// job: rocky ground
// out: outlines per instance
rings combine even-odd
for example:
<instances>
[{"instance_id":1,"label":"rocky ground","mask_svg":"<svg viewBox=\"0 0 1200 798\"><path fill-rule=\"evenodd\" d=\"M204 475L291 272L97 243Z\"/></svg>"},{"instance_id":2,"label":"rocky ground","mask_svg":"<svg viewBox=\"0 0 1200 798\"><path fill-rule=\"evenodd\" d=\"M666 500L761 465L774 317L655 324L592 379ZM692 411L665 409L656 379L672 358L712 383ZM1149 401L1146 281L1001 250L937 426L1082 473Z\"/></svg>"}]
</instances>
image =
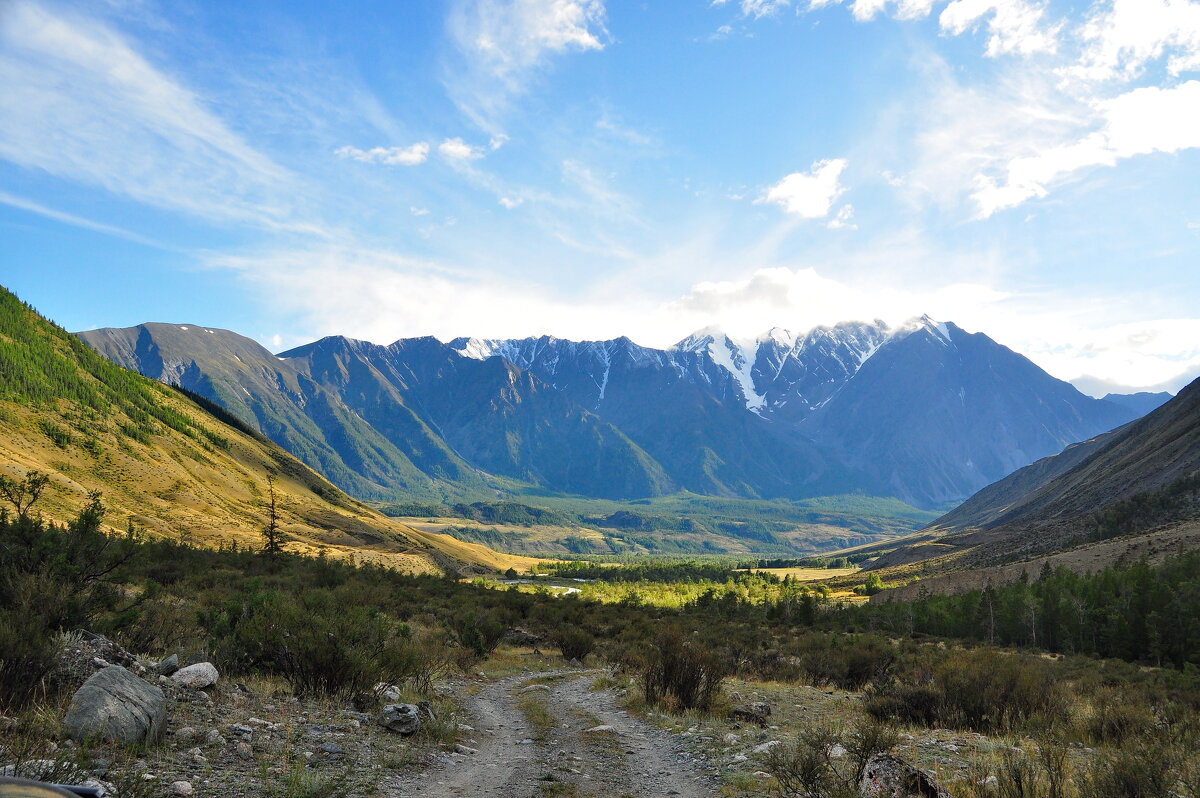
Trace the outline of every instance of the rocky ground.
<instances>
[{"instance_id":1,"label":"rocky ground","mask_svg":"<svg viewBox=\"0 0 1200 798\"><path fill-rule=\"evenodd\" d=\"M76 651L67 670L79 681L117 661L142 682L162 691L165 709L162 738L156 745L83 744L73 741L62 719L78 712L65 701L32 717L0 723L0 775L23 775L81 784L86 778L112 787L110 794L133 797L178 795L382 798L499 795L505 798L633 796L745 796L770 794L777 786L765 770L764 756L777 745L788 745L801 729L819 725L844 727L860 713L861 694L802 686L730 681L721 711L710 714L670 714L639 707L635 681L522 650L503 652L484 664L481 671L437 686L434 697L391 694L370 707L329 700L298 700L282 682L264 679L244 682L199 670L199 681L156 672L155 663L143 663L110 649L108 659L93 656L107 641ZM949 730L903 730L895 754L950 786L985 777L990 766L1021 740L1002 740ZM421 726L415 734L402 734L379 723L386 702L412 702L407 711Z\"/></svg>"},{"instance_id":2,"label":"rocky ground","mask_svg":"<svg viewBox=\"0 0 1200 798\"><path fill-rule=\"evenodd\" d=\"M386 779L381 794L399 798L502 795L517 798L533 796L682 796L694 798L716 794L715 783L677 736L637 718L621 707L612 690L592 690L595 671L555 671L512 676L489 683L466 700L467 737L457 750L433 757L428 768Z\"/></svg>"}]
</instances>

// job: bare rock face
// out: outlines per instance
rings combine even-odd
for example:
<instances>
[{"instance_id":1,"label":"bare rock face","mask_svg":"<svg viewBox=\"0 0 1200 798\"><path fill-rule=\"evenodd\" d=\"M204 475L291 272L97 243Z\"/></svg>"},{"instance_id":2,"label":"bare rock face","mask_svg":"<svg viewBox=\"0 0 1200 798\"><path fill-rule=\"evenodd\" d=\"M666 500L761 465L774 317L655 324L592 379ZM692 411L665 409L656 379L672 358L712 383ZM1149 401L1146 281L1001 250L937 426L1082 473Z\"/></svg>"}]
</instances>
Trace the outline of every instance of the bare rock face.
<instances>
[{"instance_id":1,"label":"bare rock face","mask_svg":"<svg viewBox=\"0 0 1200 798\"><path fill-rule=\"evenodd\" d=\"M98 739L150 744L158 741L167 725L166 698L162 690L141 679L122 667L113 665L105 668L92 675L74 695L63 723L64 732L74 740Z\"/></svg>"},{"instance_id":2,"label":"bare rock face","mask_svg":"<svg viewBox=\"0 0 1200 798\"><path fill-rule=\"evenodd\" d=\"M918 768L890 754L883 753L872 756L864 769L859 786L859 793L862 798L953 798L937 782L933 774Z\"/></svg>"},{"instance_id":3,"label":"bare rock face","mask_svg":"<svg viewBox=\"0 0 1200 798\"><path fill-rule=\"evenodd\" d=\"M176 684L195 690L203 689L216 684L219 678L219 674L215 666L208 662L202 662L176 670L170 677Z\"/></svg>"},{"instance_id":4,"label":"bare rock face","mask_svg":"<svg viewBox=\"0 0 1200 798\"><path fill-rule=\"evenodd\" d=\"M406 736L416 733L424 722L426 715L417 704L387 704L378 717L379 724L390 731Z\"/></svg>"}]
</instances>

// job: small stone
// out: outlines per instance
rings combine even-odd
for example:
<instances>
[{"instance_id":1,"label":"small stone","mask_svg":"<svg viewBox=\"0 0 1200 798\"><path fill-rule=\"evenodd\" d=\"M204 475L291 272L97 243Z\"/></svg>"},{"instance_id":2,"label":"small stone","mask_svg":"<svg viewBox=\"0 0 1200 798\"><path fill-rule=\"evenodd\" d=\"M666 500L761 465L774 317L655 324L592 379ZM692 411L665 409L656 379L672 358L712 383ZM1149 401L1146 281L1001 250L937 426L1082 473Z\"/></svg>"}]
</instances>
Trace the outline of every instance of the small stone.
<instances>
[{"instance_id":1,"label":"small stone","mask_svg":"<svg viewBox=\"0 0 1200 798\"><path fill-rule=\"evenodd\" d=\"M549 686L544 684L537 684L533 685L527 686L520 690L520 693L525 694L537 692L549 693L551 690Z\"/></svg>"},{"instance_id":2,"label":"small stone","mask_svg":"<svg viewBox=\"0 0 1200 798\"><path fill-rule=\"evenodd\" d=\"M478 753L477 749L461 744L456 744L455 748L455 752L459 754L466 755L472 755Z\"/></svg>"},{"instance_id":3,"label":"small stone","mask_svg":"<svg viewBox=\"0 0 1200 798\"><path fill-rule=\"evenodd\" d=\"M767 753L777 746L781 744L781 741L777 740L771 740L754 747L753 752L755 754L763 754Z\"/></svg>"},{"instance_id":4,"label":"small stone","mask_svg":"<svg viewBox=\"0 0 1200 798\"><path fill-rule=\"evenodd\" d=\"M226 739L215 729L210 729L205 736L205 742L208 745L223 746L226 744Z\"/></svg>"},{"instance_id":5,"label":"small stone","mask_svg":"<svg viewBox=\"0 0 1200 798\"><path fill-rule=\"evenodd\" d=\"M200 690L215 685L219 678L219 673L215 666L208 662L202 662L179 669L169 677L181 686L196 690Z\"/></svg>"},{"instance_id":6,"label":"small stone","mask_svg":"<svg viewBox=\"0 0 1200 798\"><path fill-rule=\"evenodd\" d=\"M728 733L723 736L723 741L727 746L731 746L737 744L741 738L736 734L732 733Z\"/></svg>"},{"instance_id":7,"label":"small stone","mask_svg":"<svg viewBox=\"0 0 1200 798\"><path fill-rule=\"evenodd\" d=\"M253 749L250 743L244 741L240 741L236 744L235 751L238 757L247 761L252 760L254 756Z\"/></svg>"},{"instance_id":8,"label":"small stone","mask_svg":"<svg viewBox=\"0 0 1200 798\"><path fill-rule=\"evenodd\" d=\"M153 666L153 671L160 675L169 677L180 669L178 654L173 654Z\"/></svg>"},{"instance_id":9,"label":"small stone","mask_svg":"<svg viewBox=\"0 0 1200 798\"><path fill-rule=\"evenodd\" d=\"M175 795L182 796L191 796L195 793L192 784L187 781L176 781L171 784L170 787L171 792Z\"/></svg>"},{"instance_id":10,"label":"small stone","mask_svg":"<svg viewBox=\"0 0 1200 798\"><path fill-rule=\"evenodd\" d=\"M829 756L833 759L839 759L846 756L848 752L846 748L840 744L836 743L829 747Z\"/></svg>"},{"instance_id":11,"label":"small stone","mask_svg":"<svg viewBox=\"0 0 1200 798\"><path fill-rule=\"evenodd\" d=\"M615 733L616 729L611 725L603 724L585 730L586 733Z\"/></svg>"}]
</instances>

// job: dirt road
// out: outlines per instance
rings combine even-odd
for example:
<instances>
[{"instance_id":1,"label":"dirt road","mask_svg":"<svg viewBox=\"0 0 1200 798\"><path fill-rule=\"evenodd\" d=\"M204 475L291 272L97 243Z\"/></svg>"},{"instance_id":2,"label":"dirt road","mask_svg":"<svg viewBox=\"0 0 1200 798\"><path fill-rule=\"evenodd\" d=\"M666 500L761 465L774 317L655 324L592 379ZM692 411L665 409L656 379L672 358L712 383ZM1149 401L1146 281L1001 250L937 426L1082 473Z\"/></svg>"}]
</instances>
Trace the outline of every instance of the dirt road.
<instances>
[{"instance_id":1,"label":"dirt road","mask_svg":"<svg viewBox=\"0 0 1200 798\"><path fill-rule=\"evenodd\" d=\"M589 691L593 674L568 673L528 674L492 682L466 701L472 728L463 744L475 751L444 755L424 770L393 780L383 792L393 798L440 798L444 796L500 796L504 798L620 796L681 796L685 798L703 798L717 794L712 782L671 735L627 714L609 691ZM521 702L545 708L539 723L531 723L519 706ZM545 683L535 687L522 686L541 676Z\"/></svg>"}]
</instances>

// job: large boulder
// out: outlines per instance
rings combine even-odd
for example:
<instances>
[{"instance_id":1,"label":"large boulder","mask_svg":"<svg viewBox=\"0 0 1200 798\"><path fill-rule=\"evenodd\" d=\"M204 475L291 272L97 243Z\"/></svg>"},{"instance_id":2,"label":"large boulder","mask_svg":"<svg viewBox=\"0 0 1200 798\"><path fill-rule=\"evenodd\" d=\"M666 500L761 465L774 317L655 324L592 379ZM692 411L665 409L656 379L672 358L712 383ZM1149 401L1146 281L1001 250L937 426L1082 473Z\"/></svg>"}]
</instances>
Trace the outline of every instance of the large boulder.
<instances>
[{"instance_id":1,"label":"large boulder","mask_svg":"<svg viewBox=\"0 0 1200 798\"><path fill-rule=\"evenodd\" d=\"M419 731L427 715L417 704L389 704L384 706L377 719L379 724L390 731L406 736L411 735Z\"/></svg>"},{"instance_id":2,"label":"large boulder","mask_svg":"<svg viewBox=\"0 0 1200 798\"><path fill-rule=\"evenodd\" d=\"M180 669L171 674L170 678L176 683L184 687L195 690L203 689L215 685L219 678L219 672L213 664L208 662L201 662Z\"/></svg>"},{"instance_id":3,"label":"large boulder","mask_svg":"<svg viewBox=\"0 0 1200 798\"><path fill-rule=\"evenodd\" d=\"M161 736L167 723L166 698L162 690L141 679L122 667L114 665L104 668L91 676L74 695L63 723L64 730L68 736L76 740L100 739L131 743L155 743Z\"/></svg>"},{"instance_id":4,"label":"large boulder","mask_svg":"<svg viewBox=\"0 0 1200 798\"><path fill-rule=\"evenodd\" d=\"M922 770L890 754L880 753L872 756L865 766L859 785L859 793L862 798L953 798L937 782L936 777L928 771Z\"/></svg>"}]
</instances>

